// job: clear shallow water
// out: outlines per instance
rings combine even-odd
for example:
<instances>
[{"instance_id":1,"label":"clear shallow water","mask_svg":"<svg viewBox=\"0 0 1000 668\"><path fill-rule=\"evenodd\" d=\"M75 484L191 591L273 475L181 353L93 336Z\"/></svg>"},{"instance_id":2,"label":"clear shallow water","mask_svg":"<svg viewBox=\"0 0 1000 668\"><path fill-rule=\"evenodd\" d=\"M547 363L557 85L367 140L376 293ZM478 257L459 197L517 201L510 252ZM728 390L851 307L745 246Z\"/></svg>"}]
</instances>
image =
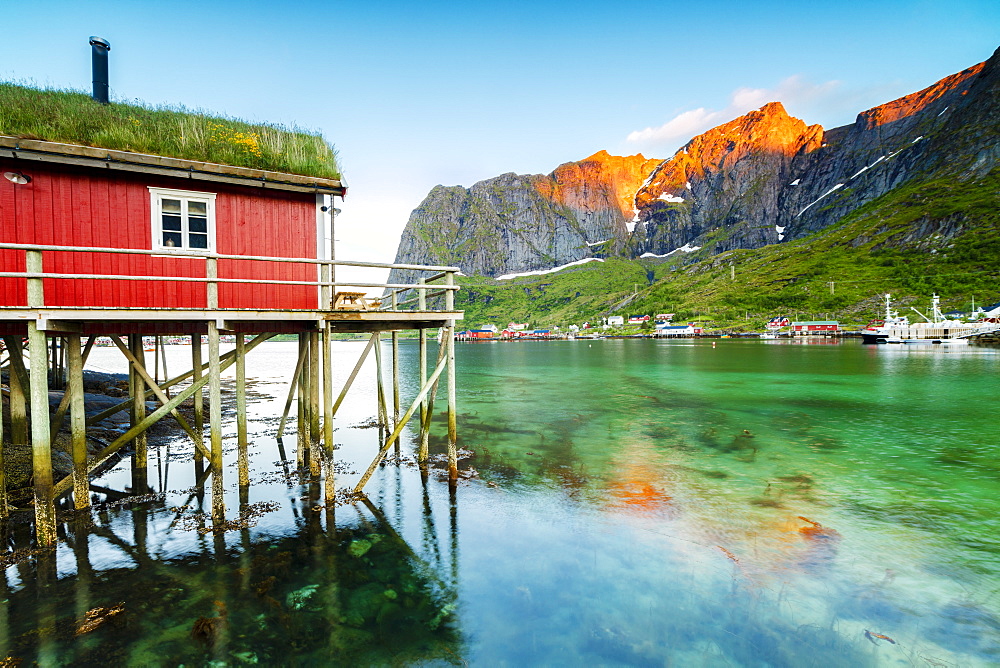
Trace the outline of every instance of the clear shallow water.
<instances>
[{"instance_id":1,"label":"clear shallow water","mask_svg":"<svg viewBox=\"0 0 1000 668\"><path fill-rule=\"evenodd\" d=\"M150 485L165 494L132 510L112 507L95 513L92 528L70 524L55 556L39 555L7 568L5 605L0 610L0 641L9 655L56 665L360 664L587 665L990 665L1000 661L1000 437L995 418L1000 350L980 348L897 347L728 340L712 342L607 340L459 345L459 437L475 454L461 465L476 473L451 493L437 472L424 479L411 463L382 467L367 488L371 504L323 509L320 490L294 477L294 433L285 437L283 457L273 437L296 344L267 344L250 354L248 375L256 378L251 413L253 485L240 498L234 466L226 467L227 519L250 518L226 533L198 532L212 523L199 517L190 447L180 442L150 455ZM379 431L353 428L375 415L373 369L367 369L338 417L339 487L349 487L374 454ZM401 344L405 402L415 394L416 345ZM123 609L89 632L73 636L87 610L121 604ZM338 343L337 374L345 377L364 344ZM90 367L120 372L117 352L95 350ZM99 483L122 490L131 481L126 461ZM170 347L171 369L181 369L190 349ZM431 451L443 451L443 421L436 426ZM412 433L404 440L404 460L415 451ZM235 438L227 440L227 462L235 462Z\"/></svg>"}]
</instances>

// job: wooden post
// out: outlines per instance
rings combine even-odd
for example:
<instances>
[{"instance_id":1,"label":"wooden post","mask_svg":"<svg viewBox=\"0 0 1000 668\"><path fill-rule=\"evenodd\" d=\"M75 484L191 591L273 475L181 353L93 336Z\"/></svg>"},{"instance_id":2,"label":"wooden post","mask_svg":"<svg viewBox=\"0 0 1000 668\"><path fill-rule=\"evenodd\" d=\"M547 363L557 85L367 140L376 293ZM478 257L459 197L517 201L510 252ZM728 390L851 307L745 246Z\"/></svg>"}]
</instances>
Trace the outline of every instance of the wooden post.
<instances>
[{"instance_id":1,"label":"wooden post","mask_svg":"<svg viewBox=\"0 0 1000 668\"><path fill-rule=\"evenodd\" d=\"M392 330L391 335L392 365L393 397L393 428L399 420L400 412L399 362L398 335L398 330ZM393 311L396 311L398 307L397 298L397 292L393 291L391 295L392 307Z\"/></svg>"},{"instance_id":2,"label":"wooden post","mask_svg":"<svg viewBox=\"0 0 1000 668\"><path fill-rule=\"evenodd\" d=\"M0 520L5 519L9 516L9 504L6 483L5 466L3 454L3 439L4 427L2 405L4 405L0 396ZM3 618L0 622L0 633L6 634L6 602L0 602L0 610L3 614ZM4 636L4 642L0 643L0 653L6 653L6 636ZM13 369L9 369L9 378L12 380L15 375ZM6 577L4 573L3 578L4 589L6 589ZM0 596L6 596L5 591L0 591Z\"/></svg>"},{"instance_id":3,"label":"wooden post","mask_svg":"<svg viewBox=\"0 0 1000 668\"><path fill-rule=\"evenodd\" d=\"M136 363L144 366L143 337L137 333L129 336L130 351L135 359L130 365L130 392L132 399L132 404L130 414L130 426L134 427L145 419L146 415L145 397L146 385L145 381L136 368ZM148 438L145 432L137 435L133 442L134 452L132 467L132 488L136 494L145 494L147 485L147 450Z\"/></svg>"},{"instance_id":4,"label":"wooden post","mask_svg":"<svg viewBox=\"0 0 1000 668\"><path fill-rule=\"evenodd\" d=\"M217 310L219 307L218 294L218 282L211 280L205 284L206 286L206 308L210 310ZM218 260L214 257L206 257L206 279L218 279Z\"/></svg>"},{"instance_id":5,"label":"wooden post","mask_svg":"<svg viewBox=\"0 0 1000 668\"><path fill-rule=\"evenodd\" d=\"M386 401L383 380L383 370L381 348L381 332L376 332L375 352L376 362L377 386L378 417L379 425L387 425L388 419Z\"/></svg>"},{"instance_id":6,"label":"wooden post","mask_svg":"<svg viewBox=\"0 0 1000 668\"><path fill-rule=\"evenodd\" d=\"M39 545L53 545L57 539L53 490L48 392L48 362L46 333L38 328L37 321L32 320L28 323L28 344L31 356L29 375L29 386L31 418L31 434L36 526L36 540ZM44 302L42 278L27 278L27 302L29 308L43 308ZM43 273L42 251L26 251L26 271L32 273Z\"/></svg>"},{"instance_id":7,"label":"wooden post","mask_svg":"<svg viewBox=\"0 0 1000 668\"><path fill-rule=\"evenodd\" d=\"M457 411L455 355L455 329L454 320L450 320L445 330L448 362L447 388L448 402L448 456L449 480L453 483L457 481ZM454 311L454 290L448 290L445 295L446 311ZM448 271L445 278L445 285L450 286L454 285L454 273Z\"/></svg>"},{"instance_id":8,"label":"wooden post","mask_svg":"<svg viewBox=\"0 0 1000 668\"><path fill-rule=\"evenodd\" d=\"M223 495L222 430L221 381L220 344L219 333L216 321L209 319L208 325L209 359L209 404L212 482L212 511L213 525L225 521L225 507Z\"/></svg>"},{"instance_id":9,"label":"wooden post","mask_svg":"<svg viewBox=\"0 0 1000 668\"><path fill-rule=\"evenodd\" d=\"M66 391L71 395L70 420L72 442L74 506L78 510L90 507L89 483L87 469L86 421L83 386L83 362L81 348L81 338L79 334L70 334L65 338L68 349L68 386Z\"/></svg>"},{"instance_id":10,"label":"wooden post","mask_svg":"<svg viewBox=\"0 0 1000 668\"><path fill-rule=\"evenodd\" d=\"M10 399L11 429L11 444L24 446L29 443L26 394L28 390L27 383L27 374L24 366L22 341L20 336L5 336L4 340L8 350L8 360Z\"/></svg>"},{"instance_id":11,"label":"wooden post","mask_svg":"<svg viewBox=\"0 0 1000 668\"><path fill-rule=\"evenodd\" d=\"M418 462L423 463L427 461L429 454L429 430L425 428L427 421L428 400L424 399L420 406L420 421ZM427 337L425 328L420 328L418 332L419 342L419 369L420 385L422 386L426 383L427 363ZM421 312L426 310L426 289L418 287L418 308ZM425 278L421 277L418 282L421 286L426 283Z\"/></svg>"},{"instance_id":12,"label":"wooden post","mask_svg":"<svg viewBox=\"0 0 1000 668\"><path fill-rule=\"evenodd\" d=\"M323 328L323 411L324 473L324 502L328 511L332 510L335 499L334 451L335 447L334 437L333 406L334 397L332 362L332 331L330 322L325 322Z\"/></svg>"},{"instance_id":13,"label":"wooden post","mask_svg":"<svg viewBox=\"0 0 1000 668\"><path fill-rule=\"evenodd\" d=\"M308 402L308 370L309 366L308 333L301 331L298 335L300 357L303 359L303 366L297 380L298 384L297 393L297 439L296 458L297 468L301 470L308 465L308 419L306 406Z\"/></svg>"},{"instance_id":14,"label":"wooden post","mask_svg":"<svg viewBox=\"0 0 1000 668\"><path fill-rule=\"evenodd\" d=\"M321 473L321 464L320 459L322 455L320 448L321 433L320 392L321 365L320 346L320 331L316 329L309 332L310 361L309 370L309 440L310 456L309 460L310 476L317 481Z\"/></svg>"},{"instance_id":15,"label":"wooden post","mask_svg":"<svg viewBox=\"0 0 1000 668\"><path fill-rule=\"evenodd\" d=\"M167 367L167 363L166 350L164 342L158 337L159 344L161 357L162 357L163 375L164 380L169 379L169 375ZM165 391L168 397L170 396L170 391L168 387Z\"/></svg>"},{"instance_id":16,"label":"wooden post","mask_svg":"<svg viewBox=\"0 0 1000 668\"><path fill-rule=\"evenodd\" d=\"M32 354L30 369L30 379L31 441L32 445L36 527L36 539L39 545L53 545L57 538L54 506L48 395L48 375L45 332L38 329L35 321L28 321L29 350Z\"/></svg>"},{"instance_id":17,"label":"wooden post","mask_svg":"<svg viewBox=\"0 0 1000 668\"><path fill-rule=\"evenodd\" d=\"M249 486L249 473L248 450L246 388L246 369L245 360L246 350L244 333L236 333L236 402L238 449L238 467L239 485L241 489Z\"/></svg>"},{"instance_id":18,"label":"wooden post","mask_svg":"<svg viewBox=\"0 0 1000 668\"><path fill-rule=\"evenodd\" d=\"M191 334L192 356L192 383L196 385L202 375L203 364L202 359L202 334ZM194 430L203 437L204 431L204 394L202 389L198 389L195 393L193 406ZM196 446L194 457L196 478L200 476L203 471L203 457L200 451Z\"/></svg>"}]
</instances>

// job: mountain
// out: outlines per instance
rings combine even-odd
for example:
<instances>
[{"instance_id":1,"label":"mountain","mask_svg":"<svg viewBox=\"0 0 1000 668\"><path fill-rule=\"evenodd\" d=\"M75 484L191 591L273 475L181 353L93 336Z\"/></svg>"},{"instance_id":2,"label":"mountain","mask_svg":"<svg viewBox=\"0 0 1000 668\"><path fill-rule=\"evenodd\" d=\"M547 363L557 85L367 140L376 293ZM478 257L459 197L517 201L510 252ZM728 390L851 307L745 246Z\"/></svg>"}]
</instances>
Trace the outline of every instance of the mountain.
<instances>
[{"instance_id":1,"label":"mountain","mask_svg":"<svg viewBox=\"0 0 1000 668\"><path fill-rule=\"evenodd\" d=\"M490 277L552 268L587 258L673 256L692 251L690 262L728 251L789 243L827 228L903 186L946 177L964 182L982 180L1000 165L1000 49L989 60L945 78L930 87L860 113L853 124L828 130L789 116L780 102L773 102L691 139L668 160L610 156L603 151L581 161L563 164L547 176L506 174L474 184L471 188L436 186L412 213L401 238L395 262L458 265L465 273ZM929 219L890 243L915 244L933 235L949 239L964 230L961 210L944 219ZM870 237L873 230L860 229L859 239Z\"/></svg>"},{"instance_id":2,"label":"mountain","mask_svg":"<svg viewBox=\"0 0 1000 668\"><path fill-rule=\"evenodd\" d=\"M616 157L602 151L582 161L563 164L547 176L506 174L474 184L471 188L436 186L412 213L403 234L397 254L397 263L454 264L461 266L464 272L491 275L542 268L616 252L628 235L627 223L634 215L634 195L661 161L646 159L642 156ZM390 284L398 277L390 276Z\"/></svg>"}]
</instances>

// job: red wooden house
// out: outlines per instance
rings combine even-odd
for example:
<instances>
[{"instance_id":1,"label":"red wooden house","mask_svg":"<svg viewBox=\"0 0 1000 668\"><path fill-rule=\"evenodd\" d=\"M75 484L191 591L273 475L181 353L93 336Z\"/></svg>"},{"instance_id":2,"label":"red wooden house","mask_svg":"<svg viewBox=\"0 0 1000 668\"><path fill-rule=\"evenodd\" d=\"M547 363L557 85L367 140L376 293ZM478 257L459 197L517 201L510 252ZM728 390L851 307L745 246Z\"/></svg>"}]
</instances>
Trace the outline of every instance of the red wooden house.
<instances>
[{"instance_id":1,"label":"red wooden house","mask_svg":"<svg viewBox=\"0 0 1000 668\"><path fill-rule=\"evenodd\" d=\"M791 322L792 332L794 336L824 335L831 335L839 331L839 323L836 321L804 321L800 322Z\"/></svg>"},{"instance_id":2,"label":"red wooden house","mask_svg":"<svg viewBox=\"0 0 1000 668\"><path fill-rule=\"evenodd\" d=\"M207 277L204 254L329 259L332 196L343 196L346 190L339 181L103 149L0 136L0 228L0 243L154 250L154 255L127 255L80 252L45 251L43 257L44 271L52 273L146 276ZM45 306L206 309L205 283L188 282L46 278L44 284ZM315 286L220 282L218 290L219 309L318 309L319 293ZM312 264L218 259L218 278L317 281L318 267ZM0 306L22 306L28 304L24 280L0 277ZM24 251L0 249L2 271L25 271Z\"/></svg>"}]
</instances>

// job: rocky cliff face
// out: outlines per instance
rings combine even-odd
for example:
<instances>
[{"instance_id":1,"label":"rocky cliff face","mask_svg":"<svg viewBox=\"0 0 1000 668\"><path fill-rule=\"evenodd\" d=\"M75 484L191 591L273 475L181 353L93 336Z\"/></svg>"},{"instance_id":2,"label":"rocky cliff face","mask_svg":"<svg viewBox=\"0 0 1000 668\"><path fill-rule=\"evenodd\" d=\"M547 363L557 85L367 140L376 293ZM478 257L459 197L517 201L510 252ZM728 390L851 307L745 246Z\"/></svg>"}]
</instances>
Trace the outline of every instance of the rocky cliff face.
<instances>
[{"instance_id":1,"label":"rocky cliff face","mask_svg":"<svg viewBox=\"0 0 1000 668\"><path fill-rule=\"evenodd\" d=\"M668 160L648 160L642 156L614 157L603 151L579 162L566 163L547 176L506 174L465 188L437 186L410 216L395 261L458 265L466 272L491 276L554 267L580 259L608 255L665 255L683 247L703 247L703 253L758 247L800 237L830 225L852 211L908 181L948 173L957 178L978 178L1000 165L1000 49L990 60L948 77L923 90L860 113L854 124L827 131L789 116L777 101L697 136Z\"/></svg>"},{"instance_id":2,"label":"rocky cliff face","mask_svg":"<svg viewBox=\"0 0 1000 668\"><path fill-rule=\"evenodd\" d=\"M514 272L548 268L582 259L616 252L628 236L628 223L634 216L634 194L661 161L645 159L642 155L617 158L602 151L582 161L564 164L547 176L506 174L474 184L471 188L436 186L412 213L402 236L396 258L397 263L457 264L466 272L493 276ZM389 282L405 278L392 272Z\"/></svg>"}]
</instances>

